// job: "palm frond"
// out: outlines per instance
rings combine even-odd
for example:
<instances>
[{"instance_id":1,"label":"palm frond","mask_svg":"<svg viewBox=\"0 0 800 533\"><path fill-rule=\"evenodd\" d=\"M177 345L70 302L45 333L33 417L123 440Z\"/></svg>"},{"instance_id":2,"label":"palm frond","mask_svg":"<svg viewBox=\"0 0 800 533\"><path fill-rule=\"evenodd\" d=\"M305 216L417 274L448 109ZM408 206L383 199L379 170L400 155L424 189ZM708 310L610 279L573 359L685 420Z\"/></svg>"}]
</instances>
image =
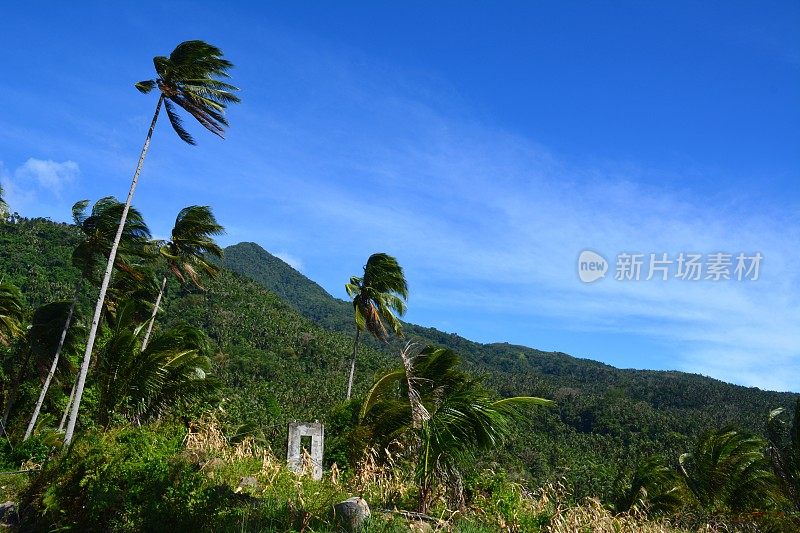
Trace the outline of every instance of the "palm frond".
<instances>
[{"instance_id":1,"label":"palm frond","mask_svg":"<svg viewBox=\"0 0 800 533\"><path fill-rule=\"evenodd\" d=\"M143 80L135 84L135 88L139 91L144 94L148 93L157 86L155 80Z\"/></svg>"},{"instance_id":2,"label":"palm frond","mask_svg":"<svg viewBox=\"0 0 800 533\"><path fill-rule=\"evenodd\" d=\"M14 284L7 283L0 283L0 345L8 345L12 339L22 333L22 323L24 316L24 300L21 292Z\"/></svg>"},{"instance_id":3,"label":"palm frond","mask_svg":"<svg viewBox=\"0 0 800 533\"><path fill-rule=\"evenodd\" d=\"M171 125L181 140L191 145L196 145L196 142L190 134L184 129L181 117L177 114L169 100L165 100L164 105Z\"/></svg>"}]
</instances>

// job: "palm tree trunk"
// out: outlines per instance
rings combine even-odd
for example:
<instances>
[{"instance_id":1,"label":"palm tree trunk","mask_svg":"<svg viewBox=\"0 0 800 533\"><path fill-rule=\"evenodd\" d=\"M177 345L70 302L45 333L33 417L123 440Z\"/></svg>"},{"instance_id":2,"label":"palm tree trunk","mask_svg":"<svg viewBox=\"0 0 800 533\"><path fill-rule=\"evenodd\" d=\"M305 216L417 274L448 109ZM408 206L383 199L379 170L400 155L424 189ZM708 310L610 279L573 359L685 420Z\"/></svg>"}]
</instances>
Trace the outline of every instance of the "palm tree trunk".
<instances>
[{"instance_id":1,"label":"palm tree trunk","mask_svg":"<svg viewBox=\"0 0 800 533\"><path fill-rule=\"evenodd\" d=\"M102 312L104 302L114 265L118 248L143 164L148 149L164 98L163 93L159 98L138 162L131 184L115 238L109 256L95 309L84 356L78 376L77 386L64 438L64 448L70 445L73 436L92 353Z\"/></svg>"},{"instance_id":2,"label":"palm tree trunk","mask_svg":"<svg viewBox=\"0 0 800 533\"><path fill-rule=\"evenodd\" d=\"M64 426L72 404L74 397L77 384L77 376L76 379L72 386L68 401L61 419L59 424L58 431L61 432L64 430Z\"/></svg>"},{"instance_id":3,"label":"palm tree trunk","mask_svg":"<svg viewBox=\"0 0 800 533\"><path fill-rule=\"evenodd\" d=\"M351 396L353 382L355 369L357 349L360 334L360 330L357 326L353 350L353 353L350 370L348 384L346 400L350 400Z\"/></svg>"},{"instance_id":4,"label":"palm tree trunk","mask_svg":"<svg viewBox=\"0 0 800 533\"><path fill-rule=\"evenodd\" d=\"M31 435L37 420L44 400L52 379L57 368L61 352L73 315L77 299L77 293L70 307L68 314L55 354L51 367L43 385L32 416L25 433L23 441L27 440Z\"/></svg>"},{"instance_id":5,"label":"palm tree trunk","mask_svg":"<svg viewBox=\"0 0 800 533\"><path fill-rule=\"evenodd\" d=\"M165 276L162 281L161 287L154 306L151 318L149 322L147 330L144 338L142 342L141 351L145 350L150 338L153 327L163 294L164 294L165 286L167 281L167 277Z\"/></svg>"}]
</instances>

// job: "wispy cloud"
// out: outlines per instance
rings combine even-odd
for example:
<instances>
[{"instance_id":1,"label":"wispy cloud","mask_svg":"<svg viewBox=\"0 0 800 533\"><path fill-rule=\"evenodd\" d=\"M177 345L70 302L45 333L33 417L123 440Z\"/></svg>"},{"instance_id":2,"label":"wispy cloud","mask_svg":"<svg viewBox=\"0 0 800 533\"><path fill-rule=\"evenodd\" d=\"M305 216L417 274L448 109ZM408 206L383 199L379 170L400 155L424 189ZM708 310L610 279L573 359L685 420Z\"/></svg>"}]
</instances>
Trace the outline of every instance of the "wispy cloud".
<instances>
[{"instance_id":1,"label":"wispy cloud","mask_svg":"<svg viewBox=\"0 0 800 533\"><path fill-rule=\"evenodd\" d=\"M7 170L0 161L0 180L5 188L9 203L13 209L22 212L37 203L53 199L60 200L65 187L72 186L80 174L80 169L77 163L70 160L59 162L34 158L30 158L12 171Z\"/></svg>"}]
</instances>

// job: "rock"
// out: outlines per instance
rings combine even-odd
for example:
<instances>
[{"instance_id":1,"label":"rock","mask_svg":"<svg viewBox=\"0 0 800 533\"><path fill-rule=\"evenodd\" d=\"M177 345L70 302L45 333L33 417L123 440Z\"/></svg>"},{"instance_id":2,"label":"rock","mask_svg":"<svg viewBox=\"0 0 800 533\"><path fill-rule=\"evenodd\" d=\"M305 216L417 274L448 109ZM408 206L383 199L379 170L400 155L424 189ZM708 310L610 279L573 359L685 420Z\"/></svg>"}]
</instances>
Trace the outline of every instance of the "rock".
<instances>
[{"instance_id":1,"label":"rock","mask_svg":"<svg viewBox=\"0 0 800 533\"><path fill-rule=\"evenodd\" d=\"M371 514L369 507L366 501L359 497L352 497L333 506L335 523L343 530L349 532L353 532L360 531L364 524Z\"/></svg>"},{"instance_id":2,"label":"rock","mask_svg":"<svg viewBox=\"0 0 800 533\"><path fill-rule=\"evenodd\" d=\"M246 476L242 477L237 488L235 489L235 493L239 493L246 489L254 490L258 490L260 487L260 485L256 478L252 476Z\"/></svg>"},{"instance_id":3,"label":"rock","mask_svg":"<svg viewBox=\"0 0 800 533\"><path fill-rule=\"evenodd\" d=\"M17 524L19 516L18 518L17 504L10 501L6 501L0 505L0 521L4 524Z\"/></svg>"}]
</instances>

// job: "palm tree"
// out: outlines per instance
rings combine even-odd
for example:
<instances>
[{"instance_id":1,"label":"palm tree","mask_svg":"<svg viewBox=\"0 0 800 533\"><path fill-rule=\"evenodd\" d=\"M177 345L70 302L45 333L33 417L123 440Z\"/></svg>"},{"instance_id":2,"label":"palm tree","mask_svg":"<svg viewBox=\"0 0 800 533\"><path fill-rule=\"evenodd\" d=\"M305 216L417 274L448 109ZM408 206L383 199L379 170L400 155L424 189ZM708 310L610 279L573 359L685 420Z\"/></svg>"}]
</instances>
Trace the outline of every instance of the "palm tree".
<instances>
[{"instance_id":1,"label":"palm tree","mask_svg":"<svg viewBox=\"0 0 800 533\"><path fill-rule=\"evenodd\" d=\"M224 228L218 224L209 206L189 206L179 212L169 241L162 243L159 247L160 254L166 259L168 267L182 285L188 280L201 289L200 271L214 278L219 270L218 266L208 260L208 256L222 259L223 249L215 243L213 236L224 234ZM146 349L168 278L164 275L142 345L142 351Z\"/></svg>"},{"instance_id":2,"label":"palm tree","mask_svg":"<svg viewBox=\"0 0 800 533\"><path fill-rule=\"evenodd\" d=\"M71 351L76 346L77 336L74 330L70 331L70 335L62 337L64 333L62 326L66 316L72 306L70 302L54 302L38 307L33 313L30 324L25 335L26 342L20 346L19 353L20 361L19 367L15 375L3 414L2 423L5 428L20 388L30 369L29 363L32 359L37 367L44 366L44 362L49 360L55 350L60 350L57 345L66 347L67 351ZM51 380L57 369L51 366L47 381Z\"/></svg>"},{"instance_id":3,"label":"palm tree","mask_svg":"<svg viewBox=\"0 0 800 533\"><path fill-rule=\"evenodd\" d=\"M47 375L41 389L33 414L29 423L23 440L27 440L31 435L35 426L51 382L57 371L59 364L63 360L61 356L63 352L74 352L77 346L77 336L74 328L69 327L76 309L77 294L75 299L70 302L57 302L45 305L37 309L30 333L36 354L40 357L55 353Z\"/></svg>"},{"instance_id":4,"label":"palm tree","mask_svg":"<svg viewBox=\"0 0 800 533\"><path fill-rule=\"evenodd\" d=\"M194 140L183 127L181 119L174 106L179 106L189 113L206 129L221 137L227 123L224 113L228 104L238 102L239 98L234 93L237 88L220 80L229 77L227 72L234 65L223 58L222 50L202 41L194 40L180 43L168 57L158 56L153 59L157 77L134 84L139 91L146 94L157 87L160 93L152 120L137 164L112 248L109 256L94 313L66 431L64 445L68 446L72 440L105 297L119 244L144 161L161 108L163 103L172 127L181 139L190 144L195 144Z\"/></svg>"},{"instance_id":5,"label":"palm tree","mask_svg":"<svg viewBox=\"0 0 800 533\"><path fill-rule=\"evenodd\" d=\"M136 318L136 302L123 302L111 326L110 336L98 352L99 400L99 422L106 426L115 414L137 423L156 418L164 411L189 405L196 401L207 398L218 386L218 381L210 374L211 362L208 355L211 346L202 330L183 324L178 324L156 335L146 349L141 349L139 339L143 326Z\"/></svg>"},{"instance_id":6,"label":"palm tree","mask_svg":"<svg viewBox=\"0 0 800 533\"><path fill-rule=\"evenodd\" d=\"M498 399L477 380L459 369L460 359L454 352L448 349L429 346L413 357L409 354L412 346L408 344L401 354L403 367L388 373L376 381L366 396L359 414L360 426L357 432L368 437L369 444L384 450L394 441L406 442L414 452L419 493L420 512L425 513L434 496L434 490L439 482L452 487L458 485L462 469L475 460L476 451L495 448L512 430L512 421L523 417L530 406L552 405L553 401L532 397L518 397Z\"/></svg>"},{"instance_id":7,"label":"palm tree","mask_svg":"<svg viewBox=\"0 0 800 533\"><path fill-rule=\"evenodd\" d=\"M784 408L775 409L770 412L767 424L767 433L769 445L768 455L772 463L774 473L778 479L782 492L791 503L800 511L800 397L796 401L793 416L788 416Z\"/></svg>"},{"instance_id":8,"label":"palm tree","mask_svg":"<svg viewBox=\"0 0 800 533\"><path fill-rule=\"evenodd\" d=\"M618 513L622 513L634 511L659 513L672 511L682 504L685 491L685 486L675 470L666 464L657 455L647 459L636 467L625 487L617 497L613 504L613 510Z\"/></svg>"},{"instance_id":9,"label":"palm tree","mask_svg":"<svg viewBox=\"0 0 800 533\"><path fill-rule=\"evenodd\" d=\"M679 458L680 469L688 488L701 506L712 512L722 512L730 510L736 512L751 509L766 509L776 501L777 482L765 453L768 445L762 438L727 428L710 432L700 439L692 452L682 454Z\"/></svg>"},{"instance_id":10,"label":"palm tree","mask_svg":"<svg viewBox=\"0 0 800 533\"><path fill-rule=\"evenodd\" d=\"M362 277L353 276L345 286L347 293L353 300L356 330L347 389L347 400L351 398L358 344L361 331L366 330L379 340L386 342L388 335L385 320L397 336L402 336L402 324L396 315L402 316L405 312L408 289L402 268L395 258L384 253L376 253L369 257Z\"/></svg>"},{"instance_id":11,"label":"palm tree","mask_svg":"<svg viewBox=\"0 0 800 533\"><path fill-rule=\"evenodd\" d=\"M101 265L109 256L119 221L125 206L113 197L104 197L96 202L90 214L86 211L90 200L82 200L74 204L72 208L73 221L82 232L84 237L73 252L72 259L73 264L80 272L81 276L76 285L74 297L64 320L60 340L57 344L49 372L43 384L32 416L25 433L24 440L29 438L36 424L42 406L60 359L63 346L74 317L76 304L84 280L97 285L99 281L99 272ZM137 272L129 259L146 257L147 251L146 245L150 236L150 232L139 211L131 207L127 216L120 242L119 251L115 260L115 267L131 275ZM67 406L68 410L74 396L74 386Z\"/></svg>"}]
</instances>

